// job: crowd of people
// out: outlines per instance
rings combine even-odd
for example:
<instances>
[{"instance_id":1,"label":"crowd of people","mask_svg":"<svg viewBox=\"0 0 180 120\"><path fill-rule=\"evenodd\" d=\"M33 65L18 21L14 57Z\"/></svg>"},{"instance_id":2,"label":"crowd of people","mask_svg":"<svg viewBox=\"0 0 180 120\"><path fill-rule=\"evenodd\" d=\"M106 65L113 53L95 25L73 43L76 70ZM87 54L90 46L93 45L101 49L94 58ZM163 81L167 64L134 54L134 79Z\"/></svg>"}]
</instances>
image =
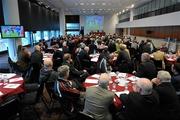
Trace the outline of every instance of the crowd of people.
<instances>
[{"instance_id":1,"label":"crowd of people","mask_svg":"<svg viewBox=\"0 0 180 120\"><path fill-rule=\"evenodd\" d=\"M165 55L168 51L167 45L163 45L156 48L151 40L143 40L139 43L134 36L133 39L129 37L122 37L115 34L113 35L99 35L91 33L91 34L83 36L74 36L68 35L62 36L57 39L53 38L50 42L50 47L44 40L34 47L34 52L30 53L27 48L20 46L18 48L18 61L17 63L21 68L25 77L28 72L30 74L28 80L33 83L44 84L48 82L54 82L54 91L59 98L63 101L65 108L71 112L81 110L85 113L91 115L97 120L146 120L180 120L180 105L177 93L180 92L180 62L177 55L176 63L171 65L171 72L166 67ZM115 111L111 112L110 111L109 107L113 105L113 101L115 93L107 89L108 84L111 79L107 71L117 72L116 71L132 74L141 78L133 85L133 91L128 94L123 94L118 96L123 105ZM98 86L91 87L86 89L83 85L83 83L88 76L99 72L100 76L98 83ZM52 59L45 59L43 62L43 53L50 51L53 55ZM96 53L100 54L97 62L92 62L91 59L90 54L96 54Z\"/></svg>"}]
</instances>

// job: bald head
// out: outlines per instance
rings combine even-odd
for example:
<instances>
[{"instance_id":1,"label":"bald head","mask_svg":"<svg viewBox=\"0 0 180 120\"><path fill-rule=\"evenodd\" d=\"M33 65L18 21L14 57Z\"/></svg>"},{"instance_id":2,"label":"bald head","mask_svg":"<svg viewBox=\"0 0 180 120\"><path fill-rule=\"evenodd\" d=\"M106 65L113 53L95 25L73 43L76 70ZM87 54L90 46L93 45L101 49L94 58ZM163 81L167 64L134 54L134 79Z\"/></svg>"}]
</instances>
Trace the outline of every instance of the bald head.
<instances>
[{"instance_id":1,"label":"bald head","mask_svg":"<svg viewBox=\"0 0 180 120\"><path fill-rule=\"evenodd\" d=\"M41 46L37 45L33 48L37 51L40 51L40 47Z\"/></svg>"},{"instance_id":2,"label":"bald head","mask_svg":"<svg viewBox=\"0 0 180 120\"><path fill-rule=\"evenodd\" d=\"M110 77L107 73L103 73L100 75L99 82L99 86L100 86L105 89L107 89L107 87L111 78Z\"/></svg>"},{"instance_id":3,"label":"bald head","mask_svg":"<svg viewBox=\"0 0 180 120\"><path fill-rule=\"evenodd\" d=\"M150 80L145 78L142 78L137 81L136 82L136 86L137 92L138 92L142 95L148 95L152 93L152 87L153 89L152 84Z\"/></svg>"},{"instance_id":4,"label":"bald head","mask_svg":"<svg viewBox=\"0 0 180 120\"><path fill-rule=\"evenodd\" d=\"M50 59L45 59L44 62L44 67L51 68L52 68L53 64L52 60Z\"/></svg>"},{"instance_id":5,"label":"bald head","mask_svg":"<svg viewBox=\"0 0 180 120\"><path fill-rule=\"evenodd\" d=\"M141 61L144 62L150 60L150 56L149 53L143 53L141 56Z\"/></svg>"}]
</instances>

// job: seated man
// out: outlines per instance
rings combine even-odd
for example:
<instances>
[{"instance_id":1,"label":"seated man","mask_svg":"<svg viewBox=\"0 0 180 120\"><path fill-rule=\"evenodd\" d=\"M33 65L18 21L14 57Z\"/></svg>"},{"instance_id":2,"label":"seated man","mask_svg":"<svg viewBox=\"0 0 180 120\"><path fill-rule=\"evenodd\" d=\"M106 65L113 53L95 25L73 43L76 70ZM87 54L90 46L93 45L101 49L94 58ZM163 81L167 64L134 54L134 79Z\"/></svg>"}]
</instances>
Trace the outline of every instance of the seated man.
<instances>
[{"instance_id":1,"label":"seated man","mask_svg":"<svg viewBox=\"0 0 180 120\"><path fill-rule=\"evenodd\" d=\"M52 60L48 59L45 59L44 61L44 65L41 69L40 71L40 75L39 79L40 87L38 93L37 97L38 96L37 100L38 98L39 100L40 95L43 93L44 85L51 84L51 89L53 89L52 87L54 86L52 86L57 79L58 77L58 73L52 69L53 65Z\"/></svg>"},{"instance_id":2,"label":"seated man","mask_svg":"<svg viewBox=\"0 0 180 120\"><path fill-rule=\"evenodd\" d=\"M83 112L87 114L91 115L97 120L112 120L112 117L109 111L109 106L113 103L113 99L115 96L113 92L107 90L107 87L111 78L110 77L108 74L104 73L103 72L100 76L99 81L99 86L95 87L91 87L87 88L86 92L85 103L84 109Z\"/></svg>"},{"instance_id":3,"label":"seated man","mask_svg":"<svg viewBox=\"0 0 180 120\"><path fill-rule=\"evenodd\" d=\"M171 76L169 72L165 71L159 71L157 77L152 80L153 85L154 83L154 88L157 92L159 95L159 99L160 103L158 111L158 116L159 120L179 120L180 116L180 104L178 98L176 94L176 92L171 83Z\"/></svg>"},{"instance_id":4,"label":"seated man","mask_svg":"<svg viewBox=\"0 0 180 120\"><path fill-rule=\"evenodd\" d=\"M69 79L74 79L75 78L79 80L79 82L84 82L85 78L89 75L88 74L86 70L80 71L75 68L73 64L73 61L70 54L69 53L65 53L67 54L64 54L63 60L64 60L62 64L62 65L66 65L69 66L70 72Z\"/></svg>"},{"instance_id":5,"label":"seated man","mask_svg":"<svg viewBox=\"0 0 180 120\"><path fill-rule=\"evenodd\" d=\"M135 74L136 76L141 77L147 78L151 80L152 79L156 77L157 73L157 71L153 61L150 60L150 55L147 53L143 53L141 56L141 62L138 68L136 73Z\"/></svg>"},{"instance_id":6,"label":"seated man","mask_svg":"<svg viewBox=\"0 0 180 120\"><path fill-rule=\"evenodd\" d=\"M69 74L70 71L68 66L67 65L63 65L58 68L58 72L59 76L56 82L55 83L55 90L56 94L60 97L65 107L69 107L67 108L68 110L70 106L71 112L72 110L75 106L77 106L78 101L79 103L80 97L83 97L84 96L84 92L83 92L79 90L78 89L78 84L77 86L76 82L68 80Z\"/></svg>"},{"instance_id":7,"label":"seated man","mask_svg":"<svg viewBox=\"0 0 180 120\"><path fill-rule=\"evenodd\" d=\"M142 78L138 80L133 87L133 91L135 92L131 92L128 94L124 94L120 95L120 100L121 100L124 107L123 108L121 112L120 112L118 117L123 120L155 120L156 112L157 107L159 102L158 94L154 91L152 89L152 84L149 79L144 78Z\"/></svg>"}]
</instances>

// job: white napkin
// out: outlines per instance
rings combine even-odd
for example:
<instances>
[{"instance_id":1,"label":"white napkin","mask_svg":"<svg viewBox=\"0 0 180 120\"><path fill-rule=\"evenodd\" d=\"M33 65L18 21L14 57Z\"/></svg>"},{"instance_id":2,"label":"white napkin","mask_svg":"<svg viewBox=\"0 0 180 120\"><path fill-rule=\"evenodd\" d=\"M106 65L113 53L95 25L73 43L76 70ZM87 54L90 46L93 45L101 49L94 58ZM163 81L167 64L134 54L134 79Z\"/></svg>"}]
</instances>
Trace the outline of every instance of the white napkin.
<instances>
[{"instance_id":1,"label":"white napkin","mask_svg":"<svg viewBox=\"0 0 180 120\"><path fill-rule=\"evenodd\" d=\"M127 74L125 73L120 73L119 72L118 77L126 77Z\"/></svg>"},{"instance_id":2,"label":"white napkin","mask_svg":"<svg viewBox=\"0 0 180 120\"><path fill-rule=\"evenodd\" d=\"M116 76L116 73L114 72L110 72L110 76Z\"/></svg>"},{"instance_id":3,"label":"white napkin","mask_svg":"<svg viewBox=\"0 0 180 120\"><path fill-rule=\"evenodd\" d=\"M19 78L15 78L9 79L9 82L13 82L22 81L24 79L21 77L17 77Z\"/></svg>"},{"instance_id":4,"label":"white napkin","mask_svg":"<svg viewBox=\"0 0 180 120\"><path fill-rule=\"evenodd\" d=\"M91 76L91 77L99 79L100 75L99 74L95 74Z\"/></svg>"},{"instance_id":5,"label":"white napkin","mask_svg":"<svg viewBox=\"0 0 180 120\"><path fill-rule=\"evenodd\" d=\"M93 62L97 62L98 61L98 57L93 57L95 58L91 58L92 63Z\"/></svg>"},{"instance_id":6,"label":"white napkin","mask_svg":"<svg viewBox=\"0 0 180 120\"><path fill-rule=\"evenodd\" d=\"M22 84L8 84L2 88L13 88L14 89L20 86Z\"/></svg>"},{"instance_id":7,"label":"white napkin","mask_svg":"<svg viewBox=\"0 0 180 120\"><path fill-rule=\"evenodd\" d=\"M128 77L127 79L132 81L136 81L141 78L134 76L130 76L132 77Z\"/></svg>"},{"instance_id":8,"label":"white napkin","mask_svg":"<svg viewBox=\"0 0 180 120\"><path fill-rule=\"evenodd\" d=\"M98 84L98 80L96 79L87 79L86 78L85 83L89 83Z\"/></svg>"},{"instance_id":9,"label":"white napkin","mask_svg":"<svg viewBox=\"0 0 180 120\"><path fill-rule=\"evenodd\" d=\"M124 90L126 91L116 92L115 93L118 97L122 94L129 94L129 91L128 90Z\"/></svg>"}]
</instances>

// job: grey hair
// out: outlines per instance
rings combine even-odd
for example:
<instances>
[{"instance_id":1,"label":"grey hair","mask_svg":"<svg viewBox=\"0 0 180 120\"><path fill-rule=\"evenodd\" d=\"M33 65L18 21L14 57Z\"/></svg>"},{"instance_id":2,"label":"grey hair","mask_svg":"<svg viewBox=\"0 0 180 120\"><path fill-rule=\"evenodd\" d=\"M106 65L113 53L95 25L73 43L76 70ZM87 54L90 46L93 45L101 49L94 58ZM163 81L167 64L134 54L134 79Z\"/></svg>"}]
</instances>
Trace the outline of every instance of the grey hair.
<instances>
[{"instance_id":1,"label":"grey hair","mask_svg":"<svg viewBox=\"0 0 180 120\"><path fill-rule=\"evenodd\" d=\"M170 82L171 80L171 76L169 72L167 71L162 70L158 72L157 76L158 80L159 78L161 82Z\"/></svg>"},{"instance_id":2,"label":"grey hair","mask_svg":"<svg viewBox=\"0 0 180 120\"><path fill-rule=\"evenodd\" d=\"M58 73L60 77L65 77L68 73L69 75L69 66L67 65L63 65L58 68Z\"/></svg>"},{"instance_id":3,"label":"grey hair","mask_svg":"<svg viewBox=\"0 0 180 120\"><path fill-rule=\"evenodd\" d=\"M100 76L99 80L98 83L99 81L99 86L105 89L107 89L107 87L111 78L110 77L107 73L102 73Z\"/></svg>"},{"instance_id":4,"label":"grey hair","mask_svg":"<svg viewBox=\"0 0 180 120\"><path fill-rule=\"evenodd\" d=\"M146 62L146 61L150 60L150 56L149 53L143 53L141 56L141 60L142 62Z\"/></svg>"},{"instance_id":5,"label":"grey hair","mask_svg":"<svg viewBox=\"0 0 180 120\"><path fill-rule=\"evenodd\" d=\"M41 49L39 45L36 45L34 48L34 50L40 51L40 49Z\"/></svg>"},{"instance_id":6,"label":"grey hair","mask_svg":"<svg viewBox=\"0 0 180 120\"><path fill-rule=\"evenodd\" d=\"M140 87L140 94L143 95L148 95L152 93L152 88L153 88L152 84L150 80L146 78L143 78L139 79L136 83L136 85L139 89Z\"/></svg>"}]
</instances>

